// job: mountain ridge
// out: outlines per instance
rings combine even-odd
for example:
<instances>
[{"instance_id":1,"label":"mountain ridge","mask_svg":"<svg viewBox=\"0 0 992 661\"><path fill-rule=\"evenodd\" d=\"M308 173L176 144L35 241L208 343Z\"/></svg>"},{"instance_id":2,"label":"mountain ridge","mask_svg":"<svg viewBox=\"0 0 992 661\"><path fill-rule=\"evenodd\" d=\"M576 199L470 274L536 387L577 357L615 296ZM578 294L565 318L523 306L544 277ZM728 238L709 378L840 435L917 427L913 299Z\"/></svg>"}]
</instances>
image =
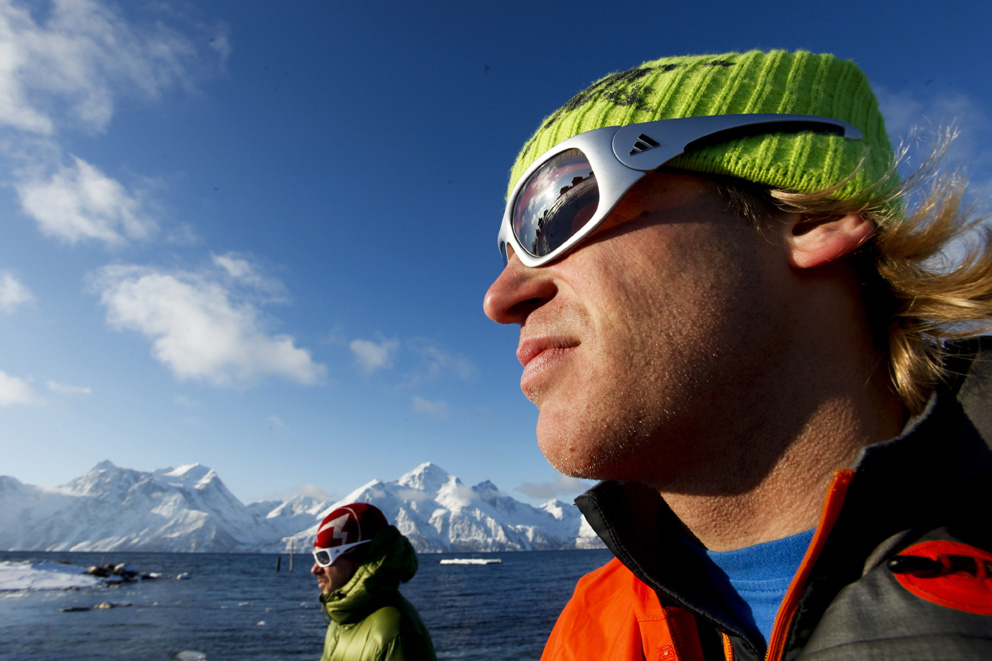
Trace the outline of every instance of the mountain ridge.
<instances>
[{"instance_id":1,"label":"mountain ridge","mask_svg":"<svg viewBox=\"0 0 992 661\"><path fill-rule=\"evenodd\" d=\"M86 473L58 487L43 487L24 484L12 476L0 476L0 549L52 551L262 552L282 552L288 548L307 549L313 542L318 522L333 508L351 502L371 502L409 539L418 552L550 550L603 547L575 507L552 499L538 508L514 499L486 480L471 488L437 465L427 461L393 481L372 480L334 503L304 496L243 504L230 492L214 469L195 463L148 472L119 467L106 459Z\"/></svg>"}]
</instances>

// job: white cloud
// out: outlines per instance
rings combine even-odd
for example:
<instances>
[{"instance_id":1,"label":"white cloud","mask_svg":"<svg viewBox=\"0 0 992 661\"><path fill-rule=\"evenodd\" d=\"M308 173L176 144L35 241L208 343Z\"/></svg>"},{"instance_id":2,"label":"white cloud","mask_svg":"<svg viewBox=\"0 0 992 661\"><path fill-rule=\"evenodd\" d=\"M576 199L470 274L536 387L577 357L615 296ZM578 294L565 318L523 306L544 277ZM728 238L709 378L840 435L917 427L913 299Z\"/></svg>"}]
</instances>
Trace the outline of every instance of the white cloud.
<instances>
[{"instance_id":1,"label":"white cloud","mask_svg":"<svg viewBox=\"0 0 992 661\"><path fill-rule=\"evenodd\" d=\"M284 302L286 297L285 288L281 282L264 274L258 266L247 256L233 252L229 252L222 255L211 254L212 263L219 268L232 280L252 288L267 295L269 302Z\"/></svg>"},{"instance_id":2,"label":"white cloud","mask_svg":"<svg viewBox=\"0 0 992 661\"><path fill-rule=\"evenodd\" d=\"M192 67L199 55L193 42L157 22L150 28L127 22L110 8L95 0L60 0L49 4L48 9L11 2L0 2L0 123L23 131L51 135L65 118L92 130L102 130L112 118L116 97L124 94L154 99L170 88L187 85L193 74ZM217 57L224 58L230 50L225 33L211 44Z\"/></svg>"},{"instance_id":3,"label":"white cloud","mask_svg":"<svg viewBox=\"0 0 992 661\"><path fill-rule=\"evenodd\" d=\"M946 155L947 165L963 167L973 181L973 187L989 191L992 181L992 121L986 112L970 98L959 93L916 95L908 91L892 92L882 88L878 90L880 107L886 120L886 127L895 145L903 144L910 149L910 169L918 168L933 149L935 139L943 130L953 130L957 134Z\"/></svg>"},{"instance_id":4,"label":"white cloud","mask_svg":"<svg viewBox=\"0 0 992 661\"><path fill-rule=\"evenodd\" d=\"M11 272L5 270L0 272L0 313L12 313L19 306L33 302L35 298L31 291Z\"/></svg>"},{"instance_id":5,"label":"white cloud","mask_svg":"<svg viewBox=\"0 0 992 661\"><path fill-rule=\"evenodd\" d=\"M48 389L56 394L73 397L84 398L89 396L93 393L90 387L82 387L63 384L53 381L48 381L47 384Z\"/></svg>"},{"instance_id":6,"label":"white cloud","mask_svg":"<svg viewBox=\"0 0 992 661\"><path fill-rule=\"evenodd\" d=\"M450 483L445 489L445 497L446 505L454 501L466 506L476 498L476 492L466 485L459 483L451 485Z\"/></svg>"},{"instance_id":7,"label":"white cloud","mask_svg":"<svg viewBox=\"0 0 992 661\"><path fill-rule=\"evenodd\" d=\"M441 401L431 401L415 396L413 398L413 410L417 413L441 419L448 419L450 415L447 402Z\"/></svg>"},{"instance_id":8,"label":"white cloud","mask_svg":"<svg viewBox=\"0 0 992 661\"><path fill-rule=\"evenodd\" d=\"M227 253L223 255L212 255L212 260L214 264L224 269L232 278L241 279L254 280L256 276L253 268L247 259L240 257L235 253Z\"/></svg>"},{"instance_id":9,"label":"white cloud","mask_svg":"<svg viewBox=\"0 0 992 661\"><path fill-rule=\"evenodd\" d=\"M468 359L460 355L441 348L427 340L419 339L410 341L405 343L409 350L418 357L419 362L413 370L406 374L404 383L405 387L414 387L424 382L436 380L446 373L450 373L462 380L467 380L471 378L475 370L474 364Z\"/></svg>"},{"instance_id":10,"label":"white cloud","mask_svg":"<svg viewBox=\"0 0 992 661\"><path fill-rule=\"evenodd\" d=\"M367 340L358 339L350 342L350 348L361 370L366 374L370 374L378 370L392 367L394 356L399 347L399 342L395 340L388 340L377 343Z\"/></svg>"},{"instance_id":11,"label":"white cloud","mask_svg":"<svg viewBox=\"0 0 992 661\"><path fill-rule=\"evenodd\" d=\"M4 406L32 404L37 402L38 398L32 387L25 381L19 378L8 375L0 370L0 406Z\"/></svg>"},{"instance_id":12,"label":"white cloud","mask_svg":"<svg viewBox=\"0 0 992 661\"><path fill-rule=\"evenodd\" d=\"M237 289L228 287L209 273L159 270L147 267L121 265L105 267L92 276L92 287L106 307L108 322L116 329L137 331L152 341L152 356L165 365L181 380L196 380L216 386L249 385L264 377L275 376L307 385L318 383L324 376L325 366L315 363L307 350L296 347L293 338L287 335L271 335L265 330L262 313L257 307L240 299L244 298Z\"/></svg>"},{"instance_id":13,"label":"white cloud","mask_svg":"<svg viewBox=\"0 0 992 661\"><path fill-rule=\"evenodd\" d=\"M961 129L973 128L980 129L989 122L977 104L965 95L958 93L917 96L908 91L892 92L880 87L878 94L880 108L885 118L887 131L897 141L910 135L917 129L929 131L955 126Z\"/></svg>"},{"instance_id":14,"label":"white cloud","mask_svg":"<svg viewBox=\"0 0 992 661\"><path fill-rule=\"evenodd\" d=\"M361 371L368 375L380 370L393 368L395 360L401 349L407 358L399 387L412 388L424 382L436 380L444 374L449 373L462 380L469 380L475 372L475 366L470 360L458 354L442 349L429 340L421 339L405 340L401 341L396 339L377 341L357 339L349 343L350 348Z\"/></svg>"},{"instance_id":15,"label":"white cloud","mask_svg":"<svg viewBox=\"0 0 992 661\"><path fill-rule=\"evenodd\" d=\"M518 487L519 491L533 498L540 499L548 499L578 495L590 488L593 482L583 480L562 475L552 482L536 483L525 483Z\"/></svg>"},{"instance_id":16,"label":"white cloud","mask_svg":"<svg viewBox=\"0 0 992 661\"><path fill-rule=\"evenodd\" d=\"M432 344L424 343L419 346L420 355L427 369L427 376L434 377L445 371L453 372L458 378L465 380L470 378L474 372L474 366L472 362L463 356L441 349Z\"/></svg>"},{"instance_id":17,"label":"white cloud","mask_svg":"<svg viewBox=\"0 0 992 661\"><path fill-rule=\"evenodd\" d=\"M71 166L62 166L49 178L27 177L15 184L23 210L37 221L40 229L45 235L72 243L87 240L101 241L110 246L118 246L129 240L148 239L157 229L157 225L142 209L138 198L126 190L124 186L82 159L74 157Z\"/></svg>"}]
</instances>

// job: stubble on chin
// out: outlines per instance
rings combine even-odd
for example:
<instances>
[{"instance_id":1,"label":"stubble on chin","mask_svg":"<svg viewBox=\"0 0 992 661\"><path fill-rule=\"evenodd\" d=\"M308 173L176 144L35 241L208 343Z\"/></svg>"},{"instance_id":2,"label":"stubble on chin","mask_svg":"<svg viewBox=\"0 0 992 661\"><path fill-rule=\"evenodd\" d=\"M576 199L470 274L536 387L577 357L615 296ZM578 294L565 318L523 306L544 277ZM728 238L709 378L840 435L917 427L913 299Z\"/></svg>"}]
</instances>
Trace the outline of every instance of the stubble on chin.
<instances>
[{"instance_id":1,"label":"stubble on chin","mask_svg":"<svg viewBox=\"0 0 992 661\"><path fill-rule=\"evenodd\" d=\"M532 387L521 390L525 397L540 410L540 403L541 399L542 389L537 387Z\"/></svg>"},{"instance_id":2,"label":"stubble on chin","mask_svg":"<svg viewBox=\"0 0 992 661\"><path fill-rule=\"evenodd\" d=\"M648 446L653 442L647 430L648 425L638 418L624 422L616 413L609 415L610 407L601 403L592 411L586 410L584 415L571 415L559 412L559 417L546 416L538 422L538 445L548 462L559 472L570 477L597 480L626 479L638 479L645 467Z\"/></svg>"}]
</instances>

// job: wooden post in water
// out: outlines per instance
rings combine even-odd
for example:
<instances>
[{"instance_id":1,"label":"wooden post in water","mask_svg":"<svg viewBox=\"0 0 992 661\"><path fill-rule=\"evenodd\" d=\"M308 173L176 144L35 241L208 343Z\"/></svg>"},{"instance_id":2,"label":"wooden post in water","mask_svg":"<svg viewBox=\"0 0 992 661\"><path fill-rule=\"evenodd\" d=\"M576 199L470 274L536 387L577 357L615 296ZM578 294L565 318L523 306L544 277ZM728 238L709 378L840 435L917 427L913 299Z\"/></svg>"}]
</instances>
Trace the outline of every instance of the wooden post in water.
<instances>
[{"instance_id":1,"label":"wooden post in water","mask_svg":"<svg viewBox=\"0 0 992 661\"><path fill-rule=\"evenodd\" d=\"M293 565L295 546L295 540L291 539L290 547L289 566L289 572L291 573L293 570Z\"/></svg>"}]
</instances>

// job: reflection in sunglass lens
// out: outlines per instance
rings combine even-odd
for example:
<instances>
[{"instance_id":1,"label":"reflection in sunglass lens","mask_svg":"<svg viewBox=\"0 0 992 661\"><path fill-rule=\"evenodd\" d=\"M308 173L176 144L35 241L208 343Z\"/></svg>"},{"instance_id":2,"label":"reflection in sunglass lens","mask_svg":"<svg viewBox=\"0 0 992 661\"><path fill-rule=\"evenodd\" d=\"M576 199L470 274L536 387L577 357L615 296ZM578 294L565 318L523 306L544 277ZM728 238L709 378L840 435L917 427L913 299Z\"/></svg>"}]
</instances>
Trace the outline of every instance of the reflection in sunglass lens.
<instances>
[{"instance_id":1,"label":"reflection in sunglass lens","mask_svg":"<svg viewBox=\"0 0 992 661\"><path fill-rule=\"evenodd\" d=\"M520 191L514 203L512 222L514 235L520 245L532 255L540 257L549 254L568 240L595 214L599 200L599 190L591 166L582 152L577 149L569 149L553 157L532 174Z\"/></svg>"},{"instance_id":2,"label":"reflection in sunglass lens","mask_svg":"<svg viewBox=\"0 0 992 661\"><path fill-rule=\"evenodd\" d=\"M325 550L319 550L314 552L314 556L316 561L318 565L326 567L332 565L332 559L329 552Z\"/></svg>"}]
</instances>

